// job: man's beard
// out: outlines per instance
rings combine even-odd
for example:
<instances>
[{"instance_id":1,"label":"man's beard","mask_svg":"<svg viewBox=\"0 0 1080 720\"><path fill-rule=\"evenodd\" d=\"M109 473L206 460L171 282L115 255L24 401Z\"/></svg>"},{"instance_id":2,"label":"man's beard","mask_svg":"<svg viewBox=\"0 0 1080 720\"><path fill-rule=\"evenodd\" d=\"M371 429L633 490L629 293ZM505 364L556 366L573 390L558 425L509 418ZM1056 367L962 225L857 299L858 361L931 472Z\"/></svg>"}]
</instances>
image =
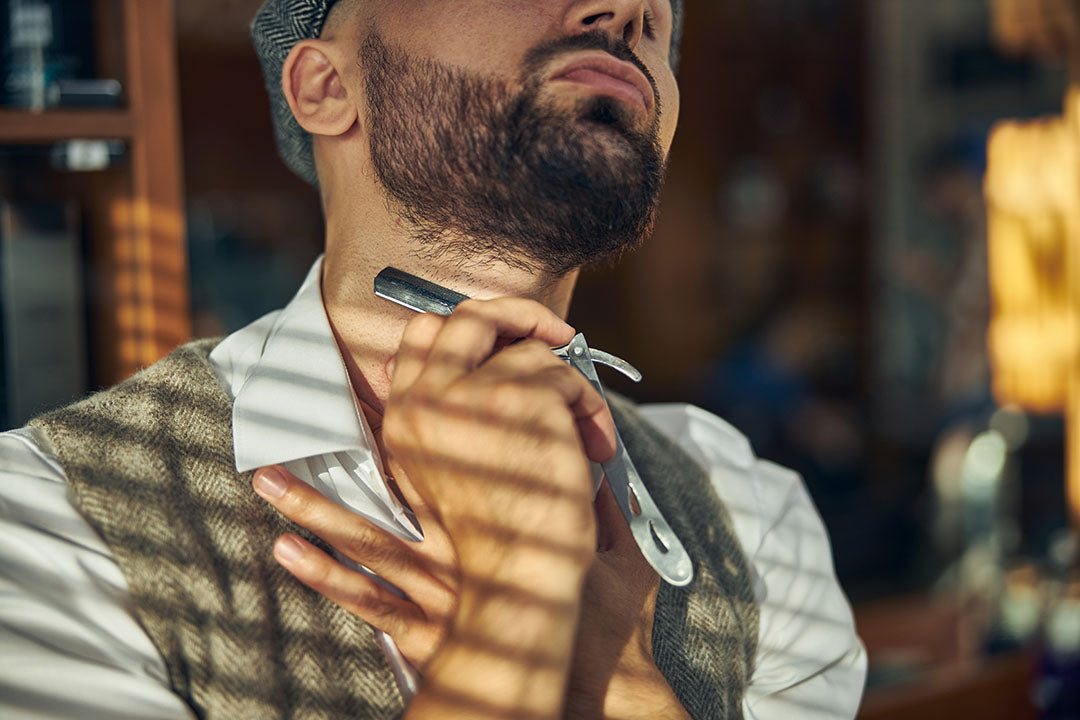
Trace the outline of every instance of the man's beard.
<instances>
[{"instance_id":1,"label":"man's beard","mask_svg":"<svg viewBox=\"0 0 1080 720\"><path fill-rule=\"evenodd\" d=\"M652 231L665 167L658 139L659 97L649 127L639 130L629 110L612 98L597 95L577 103L572 111L541 100L541 71L553 57L571 50L599 49L637 65L655 88L651 76L625 43L598 31L574 36L533 48L526 58L520 89L494 78L480 76L427 59L417 59L385 44L374 31L361 46L360 57L366 72L370 150L377 176L385 189L391 208L408 223L428 259L446 259L452 262L499 261L529 270L561 275L580 266L611 261L636 246Z\"/></svg>"}]
</instances>

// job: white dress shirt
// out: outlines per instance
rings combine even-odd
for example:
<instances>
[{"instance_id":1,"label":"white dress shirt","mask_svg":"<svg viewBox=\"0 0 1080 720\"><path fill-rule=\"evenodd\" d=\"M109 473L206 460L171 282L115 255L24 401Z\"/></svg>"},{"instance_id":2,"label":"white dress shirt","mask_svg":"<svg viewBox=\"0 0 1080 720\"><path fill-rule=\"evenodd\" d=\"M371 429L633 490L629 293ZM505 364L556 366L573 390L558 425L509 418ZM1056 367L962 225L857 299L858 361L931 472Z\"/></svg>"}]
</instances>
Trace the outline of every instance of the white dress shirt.
<instances>
[{"instance_id":1,"label":"white dress shirt","mask_svg":"<svg viewBox=\"0 0 1080 720\"><path fill-rule=\"evenodd\" d=\"M68 718L116 720L127 718L192 719L193 714L171 690L163 659L139 623L124 577L107 547L70 503L66 477L44 436L25 428L0 434L0 716L7 718ZM835 577L827 533L798 475L754 456L745 438L721 419L686 403L642 406L643 415L702 464L731 515L736 535L750 564L760 611L759 643L752 676L745 691L744 716L751 720L854 717L865 680L866 656L855 631L851 609ZM210 355L210 362L234 400L233 431L238 472L278 462L328 496L406 540L420 537L406 513L382 480L376 443L355 399L320 297L321 259L316 262L294 300L226 338ZM408 667L387 638L384 646L403 683L408 681Z\"/></svg>"}]
</instances>

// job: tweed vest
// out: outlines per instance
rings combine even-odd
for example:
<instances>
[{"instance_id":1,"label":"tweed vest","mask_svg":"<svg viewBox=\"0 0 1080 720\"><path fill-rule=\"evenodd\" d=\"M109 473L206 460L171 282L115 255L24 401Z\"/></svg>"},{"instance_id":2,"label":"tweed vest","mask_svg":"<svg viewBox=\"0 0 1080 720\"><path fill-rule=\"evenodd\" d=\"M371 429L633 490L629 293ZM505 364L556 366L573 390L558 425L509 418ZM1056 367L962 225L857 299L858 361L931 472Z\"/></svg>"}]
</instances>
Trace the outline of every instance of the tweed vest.
<instances>
[{"instance_id":1,"label":"tweed vest","mask_svg":"<svg viewBox=\"0 0 1080 720\"><path fill-rule=\"evenodd\" d=\"M400 717L403 700L371 627L296 581L273 560L270 547L281 533L294 532L325 548L322 542L284 517L251 490L251 474L235 471L231 427L231 402L207 360L216 340L189 344L121 384L29 423L45 432L68 476L73 503L109 547L129 586L139 620L165 661L172 689L201 717L217 720L292 718L299 720ZM737 718L756 649L759 617L745 561L727 515L703 470L663 435L643 421L627 400L615 399L612 404L621 433L653 497L693 558L696 576L687 588L661 587L655 612L654 649L657 664L693 718Z\"/></svg>"}]
</instances>

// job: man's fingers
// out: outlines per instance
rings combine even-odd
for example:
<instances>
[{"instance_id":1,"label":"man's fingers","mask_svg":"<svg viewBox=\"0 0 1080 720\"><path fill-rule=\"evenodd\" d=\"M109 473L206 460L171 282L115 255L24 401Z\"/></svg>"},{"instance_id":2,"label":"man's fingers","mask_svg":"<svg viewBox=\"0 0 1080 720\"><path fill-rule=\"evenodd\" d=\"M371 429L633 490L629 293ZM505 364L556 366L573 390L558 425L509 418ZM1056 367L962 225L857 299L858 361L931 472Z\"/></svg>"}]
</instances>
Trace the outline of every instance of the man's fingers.
<instances>
[{"instance_id":1,"label":"man's fingers","mask_svg":"<svg viewBox=\"0 0 1080 720\"><path fill-rule=\"evenodd\" d=\"M340 562L310 543L291 533L280 536L274 546L274 555L278 562L303 583L392 637L409 660L421 667L441 641L446 620L456 603L456 560L446 555L429 557L421 554L420 547L431 551L431 546L407 543L356 514L329 501L313 488L278 466L257 469L253 482L256 491L289 518L315 533L340 552L403 592L403 598L377 580Z\"/></svg>"},{"instance_id":2,"label":"man's fingers","mask_svg":"<svg viewBox=\"0 0 1080 720\"><path fill-rule=\"evenodd\" d=\"M400 497L423 525L423 520L434 516L426 502L415 486L409 479L404 470L392 455L387 454L387 460L388 468L392 476L390 480L400 493Z\"/></svg>"},{"instance_id":3,"label":"man's fingers","mask_svg":"<svg viewBox=\"0 0 1080 720\"><path fill-rule=\"evenodd\" d=\"M482 372L488 383L516 382L526 386L554 388L574 416L586 453L590 460L601 462L609 460L615 452L614 423L609 408L600 393L581 373L551 353L542 342L524 341L503 350L486 364Z\"/></svg>"},{"instance_id":4,"label":"man's fingers","mask_svg":"<svg viewBox=\"0 0 1080 720\"><path fill-rule=\"evenodd\" d=\"M372 570L407 592L415 592L418 581L433 582L428 578L420 578L416 567L418 563L403 541L357 514L328 500L308 484L296 478L279 466L257 469L253 481L255 490L287 517L321 538L344 555Z\"/></svg>"},{"instance_id":5,"label":"man's fingers","mask_svg":"<svg viewBox=\"0 0 1080 720\"><path fill-rule=\"evenodd\" d=\"M414 604L398 596L368 576L346 567L319 549L294 534L285 534L278 539L274 547L274 555L278 562L301 582L378 629L395 638L401 637L408 628L408 623L419 614Z\"/></svg>"},{"instance_id":6,"label":"man's fingers","mask_svg":"<svg viewBox=\"0 0 1080 720\"><path fill-rule=\"evenodd\" d=\"M546 307L535 301L519 298L500 298L486 301L468 300L461 303L441 328L428 353L422 379L427 389L437 391L446 387L462 375L473 370L490 357L500 343L528 338L536 340L548 347L563 345L573 337L573 329Z\"/></svg>"},{"instance_id":7,"label":"man's fingers","mask_svg":"<svg viewBox=\"0 0 1080 720\"><path fill-rule=\"evenodd\" d=\"M429 313L421 313L414 317L406 324L398 350L394 359L393 374L391 378L391 396L410 388L417 380L424 368L431 346L446 320L445 317Z\"/></svg>"},{"instance_id":8,"label":"man's fingers","mask_svg":"<svg viewBox=\"0 0 1080 720\"><path fill-rule=\"evenodd\" d=\"M556 358L557 365L545 367L530 378L532 382L556 389L573 414L588 458L595 462L607 462L615 453L614 422L609 409L602 396L581 373Z\"/></svg>"},{"instance_id":9,"label":"man's fingers","mask_svg":"<svg viewBox=\"0 0 1080 720\"><path fill-rule=\"evenodd\" d=\"M468 300L461 303L451 316L452 320L478 320L493 324L497 338L515 339L532 338L543 342L552 347L567 344L574 336L574 329L547 307L536 301L518 297L505 297L489 300ZM470 326L463 324L464 339L470 338ZM447 334L447 341L455 342L455 335Z\"/></svg>"},{"instance_id":10,"label":"man's fingers","mask_svg":"<svg viewBox=\"0 0 1080 720\"><path fill-rule=\"evenodd\" d=\"M604 463L613 458L616 450L614 422L609 410L605 406L604 410L577 420L578 428L588 458L592 461L598 463Z\"/></svg>"},{"instance_id":11,"label":"man's fingers","mask_svg":"<svg viewBox=\"0 0 1080 720\"><path fill-rule=\"evenodd\" d=\"M449 317L422 315L411 320L404 331L391 382L391 396L420 382L428 393L437 393L489 360L501 344L511 341L524 340L499 350L497 368L504 379L514 372L531 383L548 384L558 391L573 414L588 457L597 462L607 461L614 452L614 425L604 400L584 377L550 354L550 347L566 344L573 336L573 329L542 304L526 299L509 297L483 301L469 300L462 302Z\"/></svg>"}]
</instances>

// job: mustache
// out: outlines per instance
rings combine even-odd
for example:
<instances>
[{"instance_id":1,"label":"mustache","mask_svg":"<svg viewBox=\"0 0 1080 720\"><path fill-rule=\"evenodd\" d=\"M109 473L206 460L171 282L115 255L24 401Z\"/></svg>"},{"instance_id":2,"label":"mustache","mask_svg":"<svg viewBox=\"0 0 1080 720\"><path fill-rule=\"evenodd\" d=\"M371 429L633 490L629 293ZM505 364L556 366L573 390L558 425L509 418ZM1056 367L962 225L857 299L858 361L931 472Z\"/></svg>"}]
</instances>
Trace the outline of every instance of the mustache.
<instances>
[{"instance_id":1,"label":"mustache","mask_svg":"<svg viewBox=\"0 0 1080 720\"><path fill-rule=\"evenodd\" d=\"M659 95L655 79L641 60L626 41L599 30L593 30L579 34L568 36L543 43L529 50L524 59L525 79L536 77L550 61L563 53L586 50L599 50L608 53L616 58L630 63L640 70L648 81L653 92L656 107L659 107Z\"/></svg>"}]
</instances>

